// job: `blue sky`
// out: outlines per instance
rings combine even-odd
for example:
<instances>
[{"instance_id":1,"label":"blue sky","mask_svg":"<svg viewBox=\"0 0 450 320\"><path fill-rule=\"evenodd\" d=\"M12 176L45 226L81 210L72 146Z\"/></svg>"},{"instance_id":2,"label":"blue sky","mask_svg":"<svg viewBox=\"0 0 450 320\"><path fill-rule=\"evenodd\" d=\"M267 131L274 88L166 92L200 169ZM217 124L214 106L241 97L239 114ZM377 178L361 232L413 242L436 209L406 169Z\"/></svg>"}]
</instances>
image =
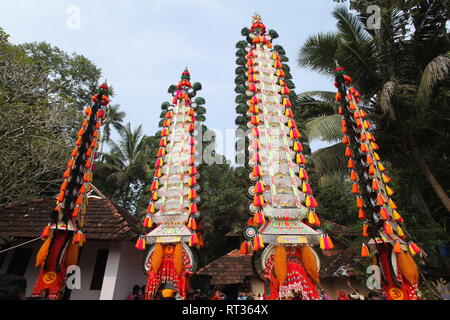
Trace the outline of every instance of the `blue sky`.
<instances>
[{"instance_id":1,"label":"blue sky","mask_svg":"<svg viewBox=\"0 0 450 320\"><path fill-rule=\"evenodd\" d=\"M206 99L206 124L209 128L221 130L234 129L235 110L234 71L236 67L235 44L241 39L240 30L251 25L251 17L255 11L260 13L267 28L276 30L280 37L273 42L285 47L297 93L312 90L334 90L330 80L306 69L301 69L295 62L300 47L309 35L336 30L335 21L330 13L336 4L330 0L291 0L265 1L227 0L112 0L108 1L84 0L17 0L1 2L0 7L0 24L11 36L10 40L14 43L45 41L70 53L76 52L85 56L102 69L103 75L114 87L116 95L112 102L121 105L133 127L142 124L146 134L151 135L157 130L161 103L169 99L168 86L177 82L185 66L189 67L192 82L200 81L204 87L198 94ZM66 12L71 4L80 8L80 29L71 29L66 26L70 15ZM314 149L323 144L313 143Z\"/></svg>"}]
</instances>

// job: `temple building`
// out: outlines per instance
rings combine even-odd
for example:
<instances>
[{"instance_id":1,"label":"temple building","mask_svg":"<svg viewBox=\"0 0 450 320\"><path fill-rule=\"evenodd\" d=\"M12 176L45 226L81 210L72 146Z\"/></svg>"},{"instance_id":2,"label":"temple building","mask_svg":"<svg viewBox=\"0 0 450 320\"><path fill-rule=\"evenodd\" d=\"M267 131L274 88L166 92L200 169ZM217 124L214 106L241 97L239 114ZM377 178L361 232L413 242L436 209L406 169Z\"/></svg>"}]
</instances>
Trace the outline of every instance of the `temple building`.
<instances>
[{"instance_id":1,"label":"temple building","mask_svg":"<svg viewBox=\"0 0 450 320\"><path fill-rule=\"evenodd\" d=\"M125 300L135 285L144 286L146 282L146 276L143 266L143 253L134 249L134 242L138 236L137 221L135 217L93 188L93 192L89 196L89 206L87 210L84 232L88 241L88 245L81 247L79 261L81 285L80 289L66 290L64 298L71 300ZM48 214L54 206L55 199L49 198L38 198L30 201L10 204L0 208L0 251L10 248L14 249L0 253L0 274L9 273L25 277L27 281L27 297L31 296L34 284L39 274L39 268L35 267L36 254L42 242L40 236L42 226L48 222Z\"/></svg>"}]
</instances>

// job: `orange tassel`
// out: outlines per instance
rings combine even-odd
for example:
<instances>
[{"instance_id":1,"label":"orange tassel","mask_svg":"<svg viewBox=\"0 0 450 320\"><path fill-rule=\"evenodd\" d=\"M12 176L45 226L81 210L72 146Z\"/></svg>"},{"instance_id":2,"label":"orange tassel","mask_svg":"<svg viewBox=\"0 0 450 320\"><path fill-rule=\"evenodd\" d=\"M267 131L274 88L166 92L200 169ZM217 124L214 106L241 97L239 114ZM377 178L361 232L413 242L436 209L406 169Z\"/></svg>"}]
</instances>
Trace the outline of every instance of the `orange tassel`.
<instances>
[{"instance_id":1,"label":"orange tassel","mask_svg":"<svg viewBox=\"0 0 450 320\"><path fill-rule=\"evenodd\" d=\"M348 167L349 169L353 169L354 167L354 161L351 159L349 159L348 163Z\"/></svg>"},{"instance_id":2,"label":"orange tassel","mask_svg":"<svg viewBox=\"0 0 450 320\"><path fill-rule=\"evenodd\" d=\"M394 252L398 254L399 253L403 250L401 250L401 245L399 241L396 241L395 245L394 246Z\"/></svg>"},{"instance_id":3,"label":"orange tassel","mask_svg":"<svg viewBox=\"0 0 450 320\"><path fill-rule=\"evenodd\" d=\"M361 256L364 257L369 257L369 250L368 248L364 243L361 248Z\"/></svg>"},{"instance_id":4,"label":"orange tassel","mask_svg":"<svg viewBox=\"0 0 450 320\"><path fill-rule=\"evenodd\" d=\"M66 266L77 265L78 263L79 249L79 245L74 243L69 243L65 260L65 264Z\"/></svg>"},{"instance_id":5,"label":"orange tassel","mask_svg":"<svg viewBox=\"0 0 450 320\"><path fill-rule=\"evenodd\" d=\"M157 273L162 263L163 259L164 249L162 245L158 243L158 244L155 245L155 248L152 253L151 259L152 271L156 273Z\"/></svg>"},{"instance_id":6,"label":"orange tassel","mask_svg":"<svg viewBox=\"0 0 450 320\"><path fill-rule=\"evenodd\" d=\"M360 209L364 207L364 203L362 198L357 198L356 201L357 208L361 208Z\"/></svg>"},{"instance_id":7,"label":"orange tassel","mask_svg":"<svg viewBox=\"0 0 450 320\"><path fill-rule=\"evenodd\" d=\"M414 284L418 282L419 276L418 268L414 260L411 255L407 252L405 252L401 251L401 252L397 254L397 262L398 268L400 272L406 279L410 284Z\"/></svg>"},{"instance_id":8,"label":"orange tassel","mask_svg":"<svg viewBox=\"0 0 450 320\"><path fill-rule=\"evenodd\" d=\"M174 267L177 274L180 274L182 270L183 264L183 257L182 259L183 249L181 243L177 243L175 246L174 253Z\"/></svg>"},{"instance_id":9,"label":"orange tassel","mask_svg":"<svg viewBox=\"0 0 450 320\"><path fill-rule=\"evenodd\" d=\"M44 241L39 250L36 257L36 261L35 265L36 267L40 267L44 264L46 259L47 259L48 254L51 241L51 238L49 237Z\"/></svg>"},{"instance_id":10,"label":"orange tassel","mask_svg":"<svg viewBox=\"0 0 450 320\"><path fill-rule=\"evenodd\" d=\"M368 237L368 232L367 234L368 226L369 225L365 224L363 226L363 231L362 233L363 237Z\"/></svg>"},{"instance_id":11,"label":"orange tassel","mask_svg":"<svg viewBox=\"0 0 450 320\"><path fill-rule=\"evenodd\" d=\"M358 212L358 218L361 219L365 219L365 214L363 209L359 209Z\"/></svg>"},{"instance_id":12,"label":"orange tassel","mask_svg":"<svg viewBox=\"0 0 450 320\"><path fill-rule=\"evenodd\" d=\"M319 277L319 273L317 269L317 264L316 257L312 251L311 247L307 245L303 246L300 248L302 262L306 272L311 278L313 280L317 283L319 283L320 282Z\"/></svg>"},{"instance_id":13,"label":"orange tassel","mask_svg":"<svg viewBox=\"0 0 450 320\"><path fill-rule=\"evenodd\" d=\"M274 261L274 271L277 278L280 284L283 284L285 281L287 273L287 255L285 247L281 245L277 245L275 248Z\"/></svg>"},{"instance_id":14,"label":"orange tassel","mask_svg":"<svg viewBox=\"0 0 450 320\"><path fill-rule=\"evenodd\" d=\"M240 247L240 253L242 254L246 254L244 255L248 254L249 250L249 243L246 241L242 242L242 243Z\"/></svg>"}]
</instances>

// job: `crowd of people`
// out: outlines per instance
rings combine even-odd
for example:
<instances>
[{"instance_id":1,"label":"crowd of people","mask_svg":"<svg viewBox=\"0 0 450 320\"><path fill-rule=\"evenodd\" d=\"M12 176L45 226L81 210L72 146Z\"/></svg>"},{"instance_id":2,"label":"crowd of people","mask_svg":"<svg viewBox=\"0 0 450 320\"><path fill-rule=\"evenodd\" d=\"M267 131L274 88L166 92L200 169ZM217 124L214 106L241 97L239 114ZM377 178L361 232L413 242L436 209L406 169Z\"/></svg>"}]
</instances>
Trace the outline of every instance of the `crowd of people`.
<instances>
[{"instance_id":1,"label":"crowd of people","mask_svg":"<svg viewBox=\"0 0 450 320\"><path fill-rule=\"evenodd\" d=\"M0 300L26 300L26 293L25 295L27 284L25 278L9 274L2 274L0 277ZM337 300L386 300L385 293L381 290L369 290L367 297L363 295L356 289L352 289L350 294L345 290L342 289L338 291ZM210 295L202 293L199 289L191 289L188 293L188 300L234 300L235 296L230 299L225 293L214 287ZM166 287L159 292L158 300L182 300L174 288ZM128 295L127 300L144 300L145 294L145 286L136 285L134 285L130 294ZM263 297L261 293L255 294L248 290L238 292L237 300L263 300ZM323 288L319 288L319 293L321 300L334 300Z\"/></svg>"}]
</instances>

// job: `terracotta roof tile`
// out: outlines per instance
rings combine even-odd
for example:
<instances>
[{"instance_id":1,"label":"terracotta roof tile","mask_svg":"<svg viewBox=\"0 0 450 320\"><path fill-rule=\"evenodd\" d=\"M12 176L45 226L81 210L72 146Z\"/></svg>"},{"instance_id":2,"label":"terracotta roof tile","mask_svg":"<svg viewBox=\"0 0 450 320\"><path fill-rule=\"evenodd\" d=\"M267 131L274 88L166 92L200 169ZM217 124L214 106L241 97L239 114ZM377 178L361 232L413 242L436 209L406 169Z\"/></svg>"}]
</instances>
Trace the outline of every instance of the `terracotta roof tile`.
<instances>
[{"instance_id":1,"label":"terracotta roof tile","mask_svg":"<svg viewBox=\"0 0 450 320\"><path fill-rule=\"evenodd\" d=\"M239 250L235 249L227 254L213 261L196 272L197 275L201 275L212 276L210 283L213 284L230 284L243 283L246 277L255 275L252 264L252 255L244 255L240 254Z\"/></svg>"},{"instance_id":2,"label":"terracotta roof tile","mask_svg":"<svg viewBox=\"0 0 450 320\"><path fill-rule=\"evenodd\" d=\"M89 203L85 218L85 226L82 228L88 240L119 240L123 241L132 240L138 236L139 232L136 228L137 223L137 219L126 210L118 206L110 200L106 198L99 199L94 197L89 199ZM50 198L40 198L25 202L19 202L0 207L0 235L15 238L34 238L39 236L42 230L49 221L50 214L55 205L55 200Z\"/></svg>"}]
</instances>

